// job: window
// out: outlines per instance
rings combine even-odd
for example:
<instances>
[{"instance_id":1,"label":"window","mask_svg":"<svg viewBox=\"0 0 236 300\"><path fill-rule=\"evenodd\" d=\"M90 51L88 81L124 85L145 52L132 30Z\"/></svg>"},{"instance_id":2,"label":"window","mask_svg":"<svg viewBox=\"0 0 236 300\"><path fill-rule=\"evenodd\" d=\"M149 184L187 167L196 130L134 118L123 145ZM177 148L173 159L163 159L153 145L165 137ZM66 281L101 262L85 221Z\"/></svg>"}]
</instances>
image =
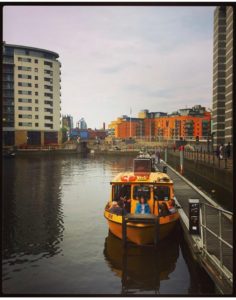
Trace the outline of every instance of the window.
<instances>
[{"instance_id":1,"label":"window","mask_svg":"<svg viewBox=\"0 0 236 300\"><path fill-rule=\"evenodd\" d=\"M53 91L53 87L52 86L44 85L44 88L49 90L52 91Z\"/></svg>"},{"instance_id":2,"label":"window","mask_svg":"<svg viewBox=\"0 0 236 300\"><path fill-rule=\"evenodd\" d=\"M38 99L35 99L35 103L38 104Z\"/></svg>"},{"instance_id":3,"label":"window","mask_svg":"<svg viewBox=\"0 0 236 300\"><path fill-rule=\"evenodd\" d=\"M37 115L35 115L35 119L39 119L39 116Z\"/></svg>"},{"instance_id":4,"label":"window","mask_svg":"<svg viewBox=\"0 0 236 300\"><path fill-rule=\"evenodd\" d=\"M19 122L19 124L18 122L19 126L32 127L32 123L24 122Z\"/></svg>"},{"instance_id":5,"label":"window","mask_svg":"<svg viewBox=\"0 0 236 300\"><path fill-rule=\"evenodd\" d=\"M35 88L38 88L38 84L35 84Z\"/></svg>"},{"instance_id":6,"label":"window","mask_svg":"<svg viewBox=\"0 0 236 300\"><path fill-rule=\"evenodd\" d=\"M154 186L154 200L169 200L170 194L170 190L168 186Z\"/></svg>"},{"instance_id":7,"label":"window","mask_svg":"<svg viewBox=\"0 0 236 300\"><path fill-rule=\"evenodd\" d=\"M118 201L116 202L120 201L120 197L126 197L126 199L130 199L131 197L131 188L130 184L121 184L117 185L114 185L112 191L112 201Z\"/></svg>"},{"instance_id":8,"label":"window","mask_svg":"<svg viewBox=\"0 0 236 300\"><path fill-rule=\"evenodd\" d=\"M45 100L44 103L46 105L50 105L52 107L53 106L53 102L51 101Z\"/></svg>"},{"instance_id":9,"label":"window","mask_svg":"<svg viewBox=\"0 0 236 300\"><path fill-rule=\"evenodd\" d=\"M53 129L53 124L51 124L45 123L44 126L45 127L52 129Z\"/></svg>"},{"instance_id":10,"label":"window","mask_svg":"<svg viewBox=\"0 0 236 300\"><path fill-rule=\"evenodd\" d=\"M39 108L37 107L35 107L35 111L39 111Z\"/></svg>"},{"instance_id":11,"label":"window","mask_svg":"<svg viewBox=\"0 0 236 300\"><path fill-rule=\"evenodd\" d=\"M18 61L27 62L31 62L31 59L30 58L26 58L18 57Z\"/></svg>"},{"instance_id":12,"label":"window","mask_svg":"<svg viewBox=\"0 0 236 300\"><path fill-rule=\"evenodd\" d=\"M138 200L141 198L139 197L144 197L144 198L146 201L150 199L150 187L146 185L136 185L134 186L133 195L133 199Z\"/></svg>"},{"instance_id":13,"label":"window","mask_svg":"<svg viewBox=\"0 0 236 300\"><path fill-rule=\"evenodd\" d=\"M38 96L38 92L34 92L36 93L34 94Z\"/></svg>"},{"instance_id":14,"label":"window","mask_svg":"<svg viewBox=\"0 0 236 300\"><path fill-rule=\"evenodd\" d=\"M47 108L45 108L44 111L45 112L53 113L53 109Z\"/></svg>"},{"instance_id":15,"label":"window","mask_svg":"<svg viewBox=\"0 0 236 300\"><path fill-rule=\"evenodd\" d=\"M45 116L44 119L46 120L53 121L53 117L51 116Z\"/></svg>"},{"instance_id":16,"label":"window","mask_svg":"<svg viewBox=\"0 0 236 300\"><path fill-rule=\"evenodd\" d=\"M32 107L26 107L22 106L24 107L20 106L19 105L18 110L28 111L32 111Z\"/></svg>"},{"instance_id":17,"label":"window","mask_svg":"<svg viewBox=\"0 0 236 300\"><path fill-rule=\"evenodd\" d=\"M28 95L32 95L32 92L31 91L27 91L19 90L18 93L21 94Z\"/></svg>"},{"instance_id":18,"label":"window","mask_svg":"<svg viewBox=\"0 0 236 300\"><path fill-rule=\"evenodd\" d=\"M36 71L34 72L38 72L38 68L33 69Z\"/></svg>"},{"instance_id":19,"label":"window","mask_svg":"<svg viewBox=\"0 0 236 300\"><path fill-rule=\"evenodd\" d=\"M35 76L35 80L38 80L38 76Z\"/></svg>"},{"instance_id":20,"label":"window","mask_svg":"<svg viewBox=\"0 0 236 300\"><path fill-rule=\"evenodd\" d=\"M44 77L44 81L48 82L52 84L53 83L53 79L51 78Z\"/></svg>"},{"instance_id":21,"label":"window","mask_svg":"<svg viewBox=\"0 0 236 300\"><path fill-rule=\"evenodd\" d=\"M51 93L44 93L44 96L47 97L51 98L52 99L53 98L53 94Z\"/></svg>"},{"instance_id":22,"label":"window","mask_svg":"<svg viewBox=\"0 0 236 300\"><path fill-rule=\"evenodd\" d=\"M35 127L38 127L39 125L39 123L35 123Z\"/></svg>"},{"instance_id":23,"label":"window","mask_svg":"<svg viewBox=\"0 0 236 300\"><path fill-rule=\"evenodd\" d=\"M34 62L37 63L38 63L38 59L35 59Z\"/></svg>"},{"instance_id":24,"label":"window","mask_svg":"<svg viewBox=\"0 0 236 300\"><path fill-rule=\"evenodd\" d=\"M31 67L19 66L18 65L18 70L29 71L31 71Z\"/></svg>"},{"instance_id":25,"label":"window","mask_svg":"<svg viewBox=\"0 0 236 300\"><path fill-rule=\"evenodd\" d=\"M47 74L52 76L53 74L53 72L49 70L44 70L44 74Z\"/></svg>"},{"instance_id":26,"label":"window","mask_svg":"<svg viewBox=\"0 0 236 300\"><path fill-rule=\"evenodd\" d=\"M31 79L31 75L22 74L18 74L18 78Z\"/></svg>"},{"instance_id":27,"label":"window","mask_svg":"<svg viewBox=\"0 0 236 300\"><path fill-rule=\"evenodd\" d=\"M19 118L32 119L32 115L23 115L22 114L18 115Z\"/></svg>"},{"instance_id":28,"label":"window","mask_svg":"<svg viewBox=\"0 0 236 300\"><path fill-rule=\"evenodd\" d=\"M53 65L53 63L48 61L44 61L44 65L52 67Z\"/></svg>"},{"instance_id":29,"label":"window","mask_svg":"<svg viewBox=\"0 0 236 300\"><path fill-rule=\"evenodd\" d=\"M18 86L31 87L32 86L31 83L23 82L18 82Z\"/></svg>"},{"instance_id":30,"label":"window","mask_svg":"<svg viewBox=\"0 0 236 300\"><path fill-rule=\"evenodd\" d=\"M24 98L18 98L18 102L27 103L32 103L32 99Z\"/></svg>"}]
</instances>

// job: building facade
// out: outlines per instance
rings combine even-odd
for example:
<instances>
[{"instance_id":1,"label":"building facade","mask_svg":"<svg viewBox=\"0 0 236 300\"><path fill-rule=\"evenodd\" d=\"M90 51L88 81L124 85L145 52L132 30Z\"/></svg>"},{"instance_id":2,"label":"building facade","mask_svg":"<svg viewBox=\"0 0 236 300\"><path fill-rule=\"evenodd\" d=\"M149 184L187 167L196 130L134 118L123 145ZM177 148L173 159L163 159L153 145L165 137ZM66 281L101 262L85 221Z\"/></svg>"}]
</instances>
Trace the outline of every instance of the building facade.
<instances>
[{"instance_id":1,"label":"building facade","mask_svg":"<svg viewBox=\"0 0 236 300\"><path fill-rule=\"evenodd\" d=\"M62 117L62 127L68 129L66 130L71 130L73 127L73 117L70 115L65 115L63 116Z\"/></svg>"},{"instance_id":2,"label":"building facade","mask_svg":"<svg viewBox=\"0 0 236 300\"><path fill-rule=\"evenodd\" d=\"M3 145L7 146L14 145L18 146L25 145L36 145L57 144L59 141L60 119L60 95L60 71L61 65L58 59L59 55L51 51L31 47L14 45L3 43L3 93L2 97L3 109Z\"/></svg>"},{"instance_id":3,"label":"building facade","mask_svg":"<svg viewBox=\"0 0 236 300\"><path fill-rule=\"evenodd\" d=\"M213 105L212 110L213 132L213 141L215 147L220 144L227 144L228 142L233 143L233 98L234 100L233 91L233 73L234 69L233 56L233 29L235 14L232 6L220 6L215 9L214 16L214 31L213 76Z\"/></svg>"},{"instance_id":4,"label":"building facade","mask_svg":"<svg viewBox=\"0 0 236 300\"><path fill-rule=\"evenodd\" d=\"M151 141L156 140L177 140L181 138L188 140L191 140L197 138L204 140L210 139L211 131L211 113L207 111L203 106L197 105L192 108L186 109L181 109L169 115L166 113L148 113L147 109L145 118L141 113L141 118L130 118L124 115L123 117L111 122L108 126L113 137L122 139L132 137L139 139L143 139Z\"/></svg>"}]
</instances>

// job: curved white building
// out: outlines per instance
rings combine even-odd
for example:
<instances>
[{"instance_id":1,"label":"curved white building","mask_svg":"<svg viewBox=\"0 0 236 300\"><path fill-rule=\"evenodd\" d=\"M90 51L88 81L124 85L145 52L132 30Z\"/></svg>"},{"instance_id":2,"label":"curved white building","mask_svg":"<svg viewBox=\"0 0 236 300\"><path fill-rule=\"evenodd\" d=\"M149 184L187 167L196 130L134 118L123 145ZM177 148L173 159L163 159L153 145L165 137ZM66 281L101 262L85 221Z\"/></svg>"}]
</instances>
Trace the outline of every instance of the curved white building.
<instances>
[{"instance_id":1,"label":"curved white building","mask_svg":"<svg viewBox=\"0 0 236 300\"><path fill-rule=\"evenodd\" d=\"M3 43L3 121L3 145L14 145L18 146L26 144L31 145L40 145L55 144L59 142L60 119L60 95L60 73L60 69L61 65L58 59L59 55L54 52L42 49L24 46L14 45Z\"/></svg>"}]
</instances>

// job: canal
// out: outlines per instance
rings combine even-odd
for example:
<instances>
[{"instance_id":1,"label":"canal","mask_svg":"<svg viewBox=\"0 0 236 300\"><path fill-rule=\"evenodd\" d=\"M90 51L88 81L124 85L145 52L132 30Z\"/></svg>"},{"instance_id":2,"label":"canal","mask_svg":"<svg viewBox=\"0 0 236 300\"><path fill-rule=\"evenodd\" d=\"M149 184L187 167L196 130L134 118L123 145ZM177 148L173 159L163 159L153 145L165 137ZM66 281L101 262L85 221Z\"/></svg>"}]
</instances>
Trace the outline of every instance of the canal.
<instances>
[{"instance_id":1,"label":"canal","mask_svg":"<svg viewBox=\"0 0 236 300\"><path fill-rule=\"evenodd\" d=\"M132 157L101 157L93 156L83 157L76 155L37 155L19 156L14 159L4 159L3 164L3 229L2 292L6 295L30 295L58 294L62 295L125 294L194 295L216 295L214 285L205 272L197 266L191 257L182 235L181 228L177 227L173 236L160 243L158 249L146 248L129 248L127 255L124 255L121 241L108 232L106 221L103 216L103 211L110 194L110 180L120 171L132 169Z\"/></svg>"}]
</instances>

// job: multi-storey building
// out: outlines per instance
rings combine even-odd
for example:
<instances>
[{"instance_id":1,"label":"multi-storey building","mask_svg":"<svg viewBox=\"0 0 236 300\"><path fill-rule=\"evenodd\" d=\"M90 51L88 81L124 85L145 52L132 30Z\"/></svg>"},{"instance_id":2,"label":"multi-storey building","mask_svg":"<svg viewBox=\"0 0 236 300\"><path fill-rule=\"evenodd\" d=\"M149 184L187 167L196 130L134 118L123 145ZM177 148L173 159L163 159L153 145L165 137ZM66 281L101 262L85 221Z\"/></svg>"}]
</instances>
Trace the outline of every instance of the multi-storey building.
<instances>
[{"instance_id":1,"label":"multi-storey building","mask_svg":"<svg viewBox=\"0 0 236 300\"><path fill-rule=\"evenodd\" d=\"M233 143L233 70L234 66L233 59L233 41L234 15L233 7L227 6L220 6L215 9L214 16L214 31L213 76L213 101L212 116L213 124L214 146L221 144Z\"/></svg>"},{"instance_id":2,"label":"multi-storey building","mask_svg":"<svg viewBox=\"0 0 236 300\"><path fill-rule=\"evenodd\" d=\"M73 127L73 117L70 115L65 115L63 116L62 117L62 128L66 128L67 130L71 130Z\"/></svg>"},{"instance_id":3,"label":"multi-storey building","mask_svg":"<svg viewBox=\"0 0 236 300\"><path fill-rule=\"evenodd\" d=\"M188 109L182 109L169 115L166 113L162 113L156 117L154 115L150 115L145 109L146 117L142 116L141 118L130 118L126 116L117 119L117 121L113 121L109 126L110 130L113 130L113 136L117 138L125 138L134 137L140 139L153 140L157 139L162 140L176 140L181 138L188 139L192 139L198 137L206 140L210 138L211 130L211 114L204 108L199 105Z\"/></svg>"},{"instance_id":4,"label":"multi-storey building","mask_svg":"<svg viewBox=\"0 0 236 300\"><path fill-rule=\"evenodd\" d=\"M24 144L33 145L42 145L59 142L60 118L60 69L61 65L58 59L59 55L55 52L31 47L14 45L3 43L3 94L2 98L3 108L3 145L14 145L19 146Z\"/></svg>"}]
</instances>

